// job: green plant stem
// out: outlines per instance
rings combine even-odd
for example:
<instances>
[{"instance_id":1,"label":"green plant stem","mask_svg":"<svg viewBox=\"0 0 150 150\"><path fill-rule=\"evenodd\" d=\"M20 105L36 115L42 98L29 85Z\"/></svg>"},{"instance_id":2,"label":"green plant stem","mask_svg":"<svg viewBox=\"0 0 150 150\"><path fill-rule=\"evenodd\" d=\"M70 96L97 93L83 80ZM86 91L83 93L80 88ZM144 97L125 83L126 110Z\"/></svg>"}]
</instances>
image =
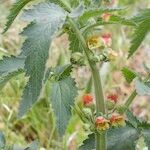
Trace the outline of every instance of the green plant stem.
<instances>
[{"instance_id":1,"label":"green plant stem","mask_svg":"<svg viewBox=\"0 0 150 150\"><path fill-rule=\"evenodd\" d=\"M90 60L90 56L89 52L90 53L85 40L79 29L76 24L72 18L68 17L68 20L73 29L76 34L76 35L81 43L87 58L90 66L93 78L95 91L96 103L96 112L97 116L101 113L105 114L105 106L104 99L103 90L100 77L99 71L96 65L96 63ZM103 134L95 133L96 135L96 150L106 150L106 133L104 132Z\"/></svg>"}]
</instances>

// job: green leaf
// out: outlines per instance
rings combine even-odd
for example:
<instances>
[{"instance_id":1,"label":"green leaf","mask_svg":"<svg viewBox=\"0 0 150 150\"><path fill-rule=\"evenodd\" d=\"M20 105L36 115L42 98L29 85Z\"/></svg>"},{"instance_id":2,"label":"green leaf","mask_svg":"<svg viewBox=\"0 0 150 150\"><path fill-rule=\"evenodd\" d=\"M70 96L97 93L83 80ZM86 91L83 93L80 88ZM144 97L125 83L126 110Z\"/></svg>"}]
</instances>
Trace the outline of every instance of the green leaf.
<instances>
[{"instance_id":1,"label":"green leaf","mask_svg":"<svg viewBox=\"0 0 150 150\"><path fill-rule=\"evenodd\" d=\"M80 146L79 150L91 150L95 149L95 134L93 133L87 136L89 137L87 139L82 142L84 143Z\"/></svg>"},{"instance_id":2,"label":"green leaf","mask_svg":"<svg viewBox=\"0 0 150 150\"><path fill-rule=\"evenodd\" d=\"M145 20L150 19L150 8L146 8L148 9L139 10L141 11L135 16L130 19L131 20L132 20L137 23L143 22Z\"/></svg>"},{"instance_id":3,"label":"green leaf","mask_svg":"<svg viewBox=\"0 0 150 150\"><path fill-rule=\"evenodd\" d=\"M99 16L104 13L107 12L112 12L121 10L124 8L98 8L94 9L86 10L80 18L79 16L79 21L84 22L90 19L90 18Z\"/></svg>"},{"instance_id":4,"label":"green leaf","mask_svg":"<svg viewBox=\"0 0 150 150\"><path fill-rule=\"evenodd\" d=\"M112 128L108 130L107 135L107 150L135 150L135 147L136 143L135 143L138 139L140 135L140 131L137 129L136 129L128 124L124 127L116 128ZM95 139L94 134L90 134L88 139L84 141L82 146L80 148L81 150L90 150L95 148ZM88 143L89 141L90 143L90 144ZM88 148L89 146L89 149Z\"/></svg>"},{"instance_id":5,"label":"green leaf","mask_svg":"<svg viewBox=\"0 0 150 150\"><path fill-rule=\"evenodd\" d=\"M34 1L32 0L17 0L13 5L10 11L10 13L8 17L7 16L7 21L6 26L3 32L4 33L7 31L12 24L15 19L20 12L23 8L23 7L29 3L30 1Z\"/></svg>"},{"instance_id":6,"label":"green leaf","mask_svg":"<svg viewBox=\"0 0 150 150\"><path fill-rule=\"evenodd\" d=\"M135 143L138 139L140 134L138 130L128 125L126 126L121 128L117 128L111 129L109 130L107 135L108 139L108 149L106 150L135 150L135 147L136 143Z\"/></svg>"},{"instance_id":7,"label":"green leaf","mask_svg":"<svg viewBox=\"0 0 150 150\"><path fill-rule=\"evenodd\" d=\"M28 10L24 13L23 18L25 20L33 22L27 26L22 33L23 36L27 37L27 38L24 43L22 49L22 54L26 56L25 62L25 66L26 76L29 76L29 80L27 84L23 93L22 100L20 106L19 113L19 117L23 116L31 107L38 99L43 85L44 76L45 76L46 67L45 67L48 57L49 53L49 49L53 38L58 29L61 28L64 23L66 18L66 14L65 11L58 6L54 4L50 3L41 3L37 5L32 9Z\"/></svg>"},{"instance_id":8,"label":"green leaf","mask_svg":"<svg viewBox=\"0 0 150 150\"><path fill-rule=\"evenodd\" d=\"M56 76L56 80L58 81L63 79L69 76L70 76L70 74L72 70L72 65L71 64L67 64L69 65L59 66L54 69L54 75Z\"/></svg>"},{"instance_id":9,"label":"green leaf","mask_svg":"<svg viewBox=\"0 0 150 150\"><path fill-rule=\"evenodd\" d=\"M24 64L25 58L21 56L15 57L16 56L13 56L9 57L3 57L3 58L0 62L0 89L2 89L9 80L15 76L16 76L21 73L23 73Z\"/></svg>"},{"instance_id":10,"label":"green leaf","mask_svg":"<svg viewBox=\"0 0 150 150\"><path fill-rule=\"evenodd\" d=\"M135 83L135 87L138 94L143 96L144 95L150 95L150 82L143 82L139 79L137 79Z\"/></svg>"},{"instance_id":11,"label":"green leaf","mask_svg":"<svg viewBox=\"0 0 150 150\"><path fill-rule=\"evenodd\" d=\"M136 116L134 116L132 112L128 110L126 113L128 120L131 125L136 128L140 125L140 122Z\"/></svg>"},{"instance_id":12,"label":"green leaf","mask_svg":"<svg viewBox=\"0 0 150 150\"><path fill-rule=\"evenodd\" d=\"M137 75L135 72L130 69L126 67L125 66L122 70L122 72L126 80L129 84L133 81L133 78L134 80Z\"/></svg>"},{"instance_id":13,"label":"green leaf","mask_svg":"<svg viewBox=\"0 0 150 150\"><path fill-rule=\"evenodd\" d=\"M1 131L0 133L0 149L2 149L3 150L5 146L6 143L4 135Z\"/></svg>"},{"instance_id":14,"label":"green leaf","mask_svg":"<svg viewBox=\"0 0 150 150\"><path fill-rule=\"evenodd\" d=\"M74 104L74 100L77 94L77 88L76 88L74 80L71 77L67 77L54 83L52 87L51 99L52 103L52 107L53 107L56 118L56 120L58 131L61 136L64 134L68 123L71 116L71 106L75 105Z\"/></svg>"},{"instance_id":15,"label":"green leaf","mask_svg":"<svg viewBox=\"0 0 150 150\"><path fill-rule=\"evenodd\" d=\"M148 20L145 20L138 25L135 29L135 31L133 35L133 38L131 42L131 46L129 51L128 58L130 58L137 50L140 45L141 45L142 41L143 41L150 30L150 19L146 19Z\"/></svg>"},{"instance_id":16,"label":"green leaf","mask_svg":"<svg viewBox=\"0 0 150 150\"><path fill-rule=\"evenodd\" d=\"M70 15L71 18L76 18L82 15L84 11L84 6L81 4L71 12Z\"/></svg>"},{"instance_id":17,"label":"green leaf","mask_svg":"<svg viewBox=\"0 0 150 150\"><path fill-rule=\"evenodd\" d=\"M82 52L83 50L80 42L76 35L73 31L70 31L68 32L70 44L69 45L69 49L73 52Z\"/></svg>"},{"instance_id":18,"label":"green leaf","mask_svg":"<svg viewBox=\"0 0 150 150\"><path fill-rule=\"evenodd\" d=\"M148 147L148 150L150 150L150 124L146 123L143 123L141 126L142 130L142 134L144 137L145 142Z\"/></svg>"}]
</instances>

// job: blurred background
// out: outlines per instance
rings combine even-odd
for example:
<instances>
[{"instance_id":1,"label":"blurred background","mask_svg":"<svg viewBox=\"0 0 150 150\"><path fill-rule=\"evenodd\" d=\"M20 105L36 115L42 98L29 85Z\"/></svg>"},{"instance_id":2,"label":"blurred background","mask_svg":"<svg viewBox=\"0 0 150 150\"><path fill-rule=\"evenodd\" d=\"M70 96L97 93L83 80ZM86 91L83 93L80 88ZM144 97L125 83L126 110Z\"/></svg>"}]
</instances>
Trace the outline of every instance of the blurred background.
<instances>
[{"instance_id":1,"label":"blurred background","mask_svg":"<svg viewBox=\"0 0 150 150\"><path fill-rule=\"evenodd\" d=\"M12 144L16 143L18 144L25 145L29 143L35 139L39 139L41 147L52 150L61 150L65 149L70 150L76 150L78 145L80 145L82 141L86 136L85 131L83 125L76 114L74 114L70 121L69 125L63 140L58 136L55 125L55 119L49 100L50 87L50 83L47 83L43 91L41 99L35 104L33 108L23 119L17 120L18 107L21 97L23 88L24 88L26 81L24 74L22 74L15 77L8 82L4 87L0 87L0 131L4 131L8 144ZM143 62L146 61L146 63L150 65L150 36L149 34L140 47L137 53L131 58L127 61L127 52L129 48L132 35L133 29L129 27L118 25L106 25L105 28L101 27L103 33L110 33L112 36L112 48L117 51L119 55L117 59L110 63L105 63L100 70L101 72L103 84L105 84L105 93L117 93L119 96L119 103L123 103L132 90L135 84L129 85L125 80L122 75L121 71L122 67L127 66L144 75ZM22 30L25 24L17 19L8 31L8 32L3 35L0 34L0 59L4 56L16 55L19 54L21 45L23 41L19 34ZM63 35L60 37L55 39L52 45L52 50L48 64L50 66L56 66L56 64L66 64L69 62L70 58L69 59L70 54L68 48L68 35ZM132 105L132 109L134 114L146 120L150 120L150 97L142 97L138 96ZM116 0L114 5L119 5L128 6L126 16L129 17L136 14L139 10L150 7L150 0ZM82 90L86 85L90 77L90 71L88 67L77 68L78 67L73 71L73 75L76 79L77 85L81 92L80 93L78 99L82 96ZM9 12L10 7L15 0L0 0L0 33L3 30L6 22L6 18ZM138 140L137 150L141 150L144 149L144 143L142 138L139 142Z\"/></svg>"}]
</instances>

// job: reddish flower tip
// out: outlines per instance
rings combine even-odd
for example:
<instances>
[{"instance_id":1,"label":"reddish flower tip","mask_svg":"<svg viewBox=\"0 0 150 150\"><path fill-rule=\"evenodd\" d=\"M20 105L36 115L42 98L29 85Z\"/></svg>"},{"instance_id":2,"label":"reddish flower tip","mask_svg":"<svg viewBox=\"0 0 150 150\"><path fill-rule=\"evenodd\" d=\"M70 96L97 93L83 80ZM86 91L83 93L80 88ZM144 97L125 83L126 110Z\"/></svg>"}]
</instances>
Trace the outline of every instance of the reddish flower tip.
<instances>
[{"instance_id":1,"label":"reddish flower tip","mask_svg":"<svg viewBox=\"0 0 150 150\"><path fill-rule=\"evenodd\" d=\"M115 103L117 103L118 99L118 95L116 94L111 94L107 96L107 99L114 102Z\"/></svg>"},{"instance_id":2,"label":"reddish flower tip","mask_svg":"<svg viewBox=\"0 0 150 150\"><path fill-rule=\"evenodd\" d=\"M89 105L93 104L93 96L90 94L86 94L84 95L83 96L83 104L86 106L91 106Z\"/></svg>"},{"instance_id":3,"label":"reddish flower tip","mask_svg":"<svg viewBox=\"0 0 150 150\"><path fill-rule=\"evenodd\" d=\"M103 34L102 37L103 43L106 45L111 45L111 34L109 33L105 34Z\"/></svg>"},{"instance_id":4,"label":"reddish flower tip","mask_svg":"<svg viewBox=\"0 0 150 150\"><path fill-rule=\"evenodd\" d=\"M105 13L103 13L101 17L102 17L103 21L108 22L110 18L111 14L107 12Z\"/></svg>"}]
</instances>

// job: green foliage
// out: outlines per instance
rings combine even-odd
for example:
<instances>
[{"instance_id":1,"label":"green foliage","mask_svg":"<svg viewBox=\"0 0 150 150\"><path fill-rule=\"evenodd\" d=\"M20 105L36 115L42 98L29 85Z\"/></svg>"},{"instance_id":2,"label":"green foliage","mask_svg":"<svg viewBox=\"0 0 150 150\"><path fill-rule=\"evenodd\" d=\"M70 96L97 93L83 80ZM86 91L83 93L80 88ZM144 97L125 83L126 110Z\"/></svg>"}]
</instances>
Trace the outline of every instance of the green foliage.
<instances>
[{"instance_id":1,"label":"green foliage","mask_svg":"<svg viewBox=\"0 0 150 150\"><path fill-rule=\"evenodd\" d=\"M61 80L57 81L54 83L53 83L51 96L52 106L53 107L56 118L57 127L59 132L61 136L64 134L68 123L71 116L71 106L75 105L74 104L74 100L77 94L77 88L75 87L75 83L73 79L69 76Z\"/></svg>"},{"instance_id":2,"label":"green foliage","mask_svg":"<svg viewBox=\"0 0 150 150\"><path fill-rule=\"evenodd\" d=\"M15 57L16 56L13 56L9 57L3 57L3 58L0 62L0 89L2 89L9 80L15 76L16 76L21 73L23 73L24 64L25 58L21 56Z\"/></svg>"},{"instance_id":3,"label":"green foliage","mask_svg":"<svg viewBox=\"0 0 150 150\"><path fill-rule=\"evenodd\" d=\"M142 123L141 127L142 129L142 133L144 137L145 142L148 147L148 150L150 150L150 124L146 123Z\"/></svg>"},{"instance_id":4,"label":"green foliage","mask_svg":"<svg viewBox=\"0 0 150 150\"><path fill-rule=\"evenodd\" d=\"M69 45L69 49L73 52L82 52L83 49L82 48L81 44L79 40L74 32L70 30L68 33L69 37L70 44Z\"/></svg>"},{"instance_id":5,"label":"green foliage","mask_svg":"<svg viewBox=\"0 0 150 150\"><path fill-rule=\"evenodd\" d=\"M125 66L122 70L122 72L127 82L130 83L133 81L133 78L134 80L137 75L135 72L130 69L126 67Z\"/></svg>"},{"instance_id":6,"label":"green foliage","mask_svg":"<svg viewBox=\"0 0 150 150\"><path fill-rule=\"evenodd\" d=\"M50 45L54 36L54 35L63 24L65 20L66 16L66 13L61 8L54 4L48 3L41 3L37 5L32 9L26 11L23 16L23 19L32 22L26 27L22 33L23 36L27 37L27 38L24 43L22 49L22 54L26 56L25 62L25 66L26 76L29 76L29 80L27 84L23 93L22 100L20 105L19 114L20 117L24 115L27 111L37 100L40 94L41 88L42 90L43 81L46 69L45 66L48 58Z\"/></svg>"},{"instance_id":7,"label":"green foliage","mask_svg":"<svg viewBox=\"0 0 150 150\"><path fill-rule=\"evenodd\" d=\"M148 19L147 19L142 22L135 28L135 32L134 32L132 41L131 42L131 46L129 51L128 58L132 56L137 50L138 48L141 44L144 39L150 30L150 18Z\"/></svg>"},{"instance_id":8,"label":"green foliage","mask_svg":"<svg viewBox=\"0 0 150 150\"><path fill-rule=\"evenodd\" d=\"M135 83L135 87L138 94L141 95L150 95L150 82L144 82L139 79L137 79Z\"/></svg>"},{"instance_id":9,"label":"green foliage","mask_svg":"<svg viewBox=\"0 0 150 150\"><path fill-rule=\"evenodd\" d=\"M3 32L4 33L7 31L12 24L15 19L20 12L23 8L23 6L24 8L26 4L27 5L30 1L34 1L32 0L17 0L13 5L10 11L10 13L8 17L7 18L8 22L7 20L6 26Z\"/></svg>"},{"instance_id":10,"label":"green foliage","mask_svg":"<svg viewBox=\"0 0 150 150\"><path fill-rule=\"evenodd\" d=\"M79 150L91 150L95 149L95 134L93 133L91 134L89 134L87 139L84 140L82 145L80 146Z\"/></svg>"},{"instance_id":11,"label":"green foliage","mask_svg":"<svg viewBox=\"0 0 150 150\"><path fill-rule=\"evenodd\" d=\"M128 58L132 56L137 50L140 45L141 45L142 41L143 41L150 30L150 9L144 9L146 10L141 10L140 13L135 16L136 17L131 18L131 20L132 20L138 25L135 28L135 33L134 31L133 37L131 42L131 46L129 52Z\"/></svg>"},{"instance_id":12,"label":"green foliage","mask_svg":"<svg viewBox=\"0 0 150 150\"><path fill-rule=\"evenodd\" d=\"M137 129L129 125L127 125L127 126L119 128L113 128L109 130L108 129L107 138L107 148L108 146L107 150L135 150L135 144L137 143L134 143L138 140L140 133ZM80 146L81 150L86 150L87 147L87 150L90 150L95 148L95 139L94 134L90 134L88 139L84 141L82 146L81 147ZM89 146L92 149L88 149Z\"/></svg>"},{"instance_id":13,"label":"green foliage","mask_svg":"<svg viewBox=\"0 0 150 150\"><path fill-rule=\"evenodd\" d=\"M112 12L121 10L124 8L98 8L94 9L86 10L83 14L83 16L82 14L80 18L79 16L79 21L84 22L88 21L90 18L99 16L106 12Z\"/></svg>"}]
</instances>

